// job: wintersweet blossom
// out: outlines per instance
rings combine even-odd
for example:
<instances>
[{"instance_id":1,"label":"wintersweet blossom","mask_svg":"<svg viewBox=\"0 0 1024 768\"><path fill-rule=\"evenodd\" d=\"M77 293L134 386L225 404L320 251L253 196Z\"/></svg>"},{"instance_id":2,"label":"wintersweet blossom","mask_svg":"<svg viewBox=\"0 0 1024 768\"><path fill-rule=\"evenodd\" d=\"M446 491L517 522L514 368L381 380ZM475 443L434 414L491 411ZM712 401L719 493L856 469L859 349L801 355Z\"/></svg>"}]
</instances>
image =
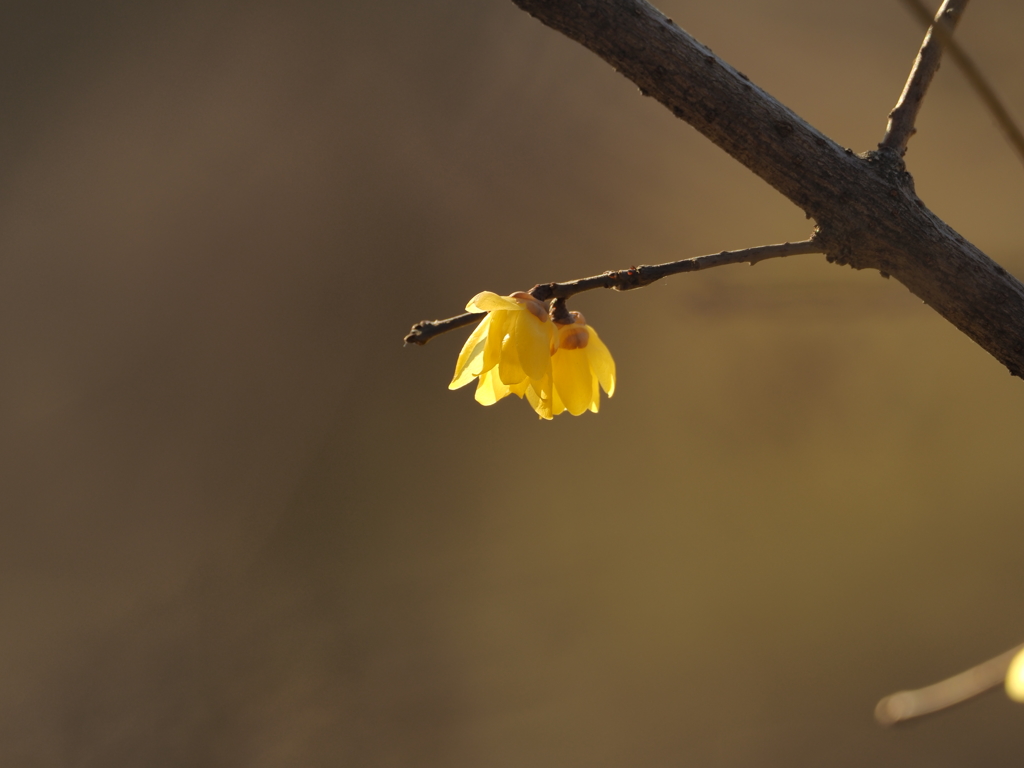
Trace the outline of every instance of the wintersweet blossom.
<instances>
[{"instance_id":1,"label":"wintersweet blossom","mask_svg":"<svg viewBox=\"0 0 1024 768\"><path fill-rule=\"evenodd\" d=\"M488 313L470 336L461 351L449 389L457 389L477 379L476 400L484 405L491 405L511 393L521 398L532 389L538 401L550 402L551 352L554 330L545 305L528 294L520 292L505 297L486 290L474 297L465 308L470 312L484 312Z\"/></svg>"},{"instance_id":2,"label":"wintersweet blossom","mask_svg":"<svg viewBox=\"0 0 1024 768\"><path fill-rule=\"evenodd\" d=\"M531 404L543 418L551 418L567 410L573 415L579 415L588 410L597 413L599 409L599 385L610 398L615 392L616 375L615 364L609 351L596 332L579 312L570 312L571 323L555 323L555 335L552 347L551 364L553 387L549 413L541 397L535 402L531 397Z\"/></svg>"},{"instance_id":3,"label":"wintersweet blossom","mask_svg":"<svg viewBox=\"0 0 1024 768\"><path fill-rule=\"evenodd\" d=\"M1015 655L1008 669L1005 680L1005 689L1008 696L1015 701L1024 703L1024 649Z\"/></svg>"},{"instance_id":4,"label":"wintersweet blossom","mask_svg":"<svg viewBox=\"0 0 1024 768\"><path fill-rule=\"evenodd\" d=\"M611 397L615 388L615 364L606 346L578 312L568 313L569 322L552 322L545 305L526 292L500 296L491 292L481 292L468 303L467 311L488 313L463 345L449 389L457 389L477 380L475 399L483 405L490 405L510 394L525 397L541 418L550 419L566 411L578 416L587 410L597 413L599 409L599 387Z\"/></svg>"}]
</instances>

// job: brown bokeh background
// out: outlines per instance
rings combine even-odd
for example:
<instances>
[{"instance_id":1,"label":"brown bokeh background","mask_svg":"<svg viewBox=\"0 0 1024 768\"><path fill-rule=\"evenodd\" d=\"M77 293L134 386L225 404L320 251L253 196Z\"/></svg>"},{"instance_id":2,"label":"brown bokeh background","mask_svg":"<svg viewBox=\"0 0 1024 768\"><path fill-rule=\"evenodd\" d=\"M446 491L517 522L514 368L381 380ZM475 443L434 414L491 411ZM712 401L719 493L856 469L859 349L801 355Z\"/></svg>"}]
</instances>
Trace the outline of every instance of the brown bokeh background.
<instances>
[{"instance_id":1,"label":"brown bokeh background","mask_svg":"<svg viewBox=\"0 0 1024 768\"><path fill-rule=\"evenodd\" d=\"M808 236L811 226L797 209L582 48L551 32L506 1L102 3L8 3L0 36L3 119L0 124L0 332L3 460L0 464L0 764L7 766L901 766L1019 765L1024 710L996 693L906 729L880 730L871 717L879 696L932 682L1022 642L1024 385L895 282L805 256L679 277L634 294L588 294L575 301L617 356L621 389L599 414L542 423L518 400L485 409L446 387L464 331L409 349L400 340L413 321L457 313L478 290L512 291L616 268ZM878 142L922 35L898 1L662 0L663 11L836 141L861 152ZM1024 171L951 64L936 79L907 158L924 201L1009 270L1024 276ZM973 3L958 32L1018 117L1024 115L1023 5L1015 0Z\"/></svg>"}]
</instances>

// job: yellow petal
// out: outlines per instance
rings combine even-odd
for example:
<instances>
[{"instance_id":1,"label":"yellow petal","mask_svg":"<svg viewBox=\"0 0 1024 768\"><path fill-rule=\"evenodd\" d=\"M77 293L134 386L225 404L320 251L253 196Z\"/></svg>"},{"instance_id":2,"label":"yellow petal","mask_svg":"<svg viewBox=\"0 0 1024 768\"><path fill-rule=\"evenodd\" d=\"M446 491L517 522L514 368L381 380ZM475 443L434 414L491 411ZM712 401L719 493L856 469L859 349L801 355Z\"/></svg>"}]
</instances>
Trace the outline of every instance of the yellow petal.
<instances>
[{"instance_id":1,"label":"yellow petal","mask_svg":"<svg viewBox=\"0 0 1024 768\"><path fill-rule=\"evenodd\" d=\"M529 321L531 314L519 312L509 315L508 334L502 343L500 359L498 369L501 382L508 385L518 384L528 377L523 369L518 355L518 339L521 332L520 328L523 320Z\"/></svg>"},{"instance_id":2,"label":"yellow petal","mask_svg":"<svg viewBox=\"0 0 1024 768\"><path fill-rule=\"evenodd\" d=\"M573 415L580 415L590 407L592 398L592 386L593 376L585 349L567 350L559 349L552 358L552 367L554 387L565 406Z\"/></svg>"},{"instance_id":3,"label":"yellow petal","mask_svg":"<svg viewBox=\"0 0 1024 768\"><path fill-rule=\"evenodd\" d=\"M598 413L599 409L599 403L600 393L598 380L596 376L592 376L592 391L591 402L589 406L589 410L594 413Z\"/></svg>"},{"instance_id":4,"label":"yellow petal","mask_svg":"<svg viewBox=\"0 0 1024 768\"><path fill-rule=\"evenodd\" d=\"M491 317L491 315L484 317L468 338L461 351L458 360L453 379L448 388L454 390L466 385L482 372L483 353Z\"/></svg>"},{"instance_id":5,"label":"yellow petal","mask_svg":"<svg viewBox=\"0 0 1024 768\"><path fill-rule=\"evenodd\" d=\"M509 387L501 383L496 374L496 371L492 370L478 377L479 382L475 394L475 398L478 403L487 406L495 403L506 396L510 393Z\"/></svg>"},{"instance_id":6,"label":"yellow petal","mask_svg":"<svg viewBox=\"0 0 1024 768\"><path fill-rule=\"evenodd\" d=\"M616 370L614 361L608 349L592 328L588 326L590 334L586 349L590 365L600 384L610 398L614 394L616 382Z\"/></svg>"},{"instance_id":7,"label":"yellow petal","mask_svg":"<svg viewBox=\"0 0 1024 768\"><path fill-rule=\"evenodd\" d=\"M552 386L551 395L551 412L554 417L566 411L565 406L560 397L556 389Z\"/></svg>"},{"instance_id":8,"label":"yellow petal","mask_svg":"<svg viewBox=\"0 0 1024 768\"><path fill-rule=\"evenodd\" d=\"M552 413L551 402L549 398L545 399L539 396L534 386L530 386L526 392L526 397L529 403L541 418L549 420L553 418Z\"/></svg>"},{"instance_id":9,"label":"yellow petal","mask_svg":"<svg viewBox=\"0 0 1024 768\"><path fill-rule=\"evenodd\" d=\"M530 385L526 392L526 397L528 401L541 418L550 419L553 417L552 408L552 387L550 374L546 374L544 378L540 381L530 380Z\"/></svg>"},{"instance_id":10,"label":"yellow petal","mask_svg":"<svg viewBox=\"0 0 1024 768\"><path fill-rule=\"evenodd\" d=\"M466 306L467 311L472 312L479 312L503 310L523 310L522 305L517 302L512 298L501 296L489 291L485 291L474 296Z\"/></svg>"},{"instance_id":11,"label":"yellow petal","mask_svg":"<svg viewBox=\"0 0 1024 768\"><path fill-rule=\"evenodd\" d=\"M540 380L551 371L550 352L553 330L553 324L548 320L542 321L530 312L524 312L517 315L514 337L518 360L525 374L532 379Z\"/></svg>"},{"instance_id":12,"label":"yellow petal","mask_svg":"<svg viewBox=\"0 0 1024 768\"><path fill-rule=\"evenodd\" d=\"M501 355L502 342L507 332L510 317L510 313L504 310L492 311L488 316L490 320L484 352L481 373L485 373L498 365Z\"/></svg>"},{"instance_id":13,"label":"yellow petal","mask_svg":"<svg viewBox=\"0 0 1024 768\"><path fill-rule=\"evenodd\" d=\"M516 395L521 399L522 399L531 386L531 380L525 377L522 381L509 387L510 393Z\"/></svg>"}]
</instances>

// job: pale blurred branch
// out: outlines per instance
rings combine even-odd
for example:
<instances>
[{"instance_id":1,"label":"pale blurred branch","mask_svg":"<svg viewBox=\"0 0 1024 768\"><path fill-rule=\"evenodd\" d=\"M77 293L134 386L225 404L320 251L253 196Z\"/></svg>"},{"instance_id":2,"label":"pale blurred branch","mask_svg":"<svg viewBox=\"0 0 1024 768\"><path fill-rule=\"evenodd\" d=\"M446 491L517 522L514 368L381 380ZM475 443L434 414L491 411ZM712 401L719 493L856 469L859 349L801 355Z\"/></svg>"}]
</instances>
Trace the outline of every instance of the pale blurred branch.
<instances>
[{"instance_id":1,"label":"pale blurred branch","mask_svg":"<svg viewBox=\"0 0 1024 768\"><path fill-rule=\"evenodd\" d=\"M643 287L666 277L673 275L733 264L748 263L752 265L768 259L802 254L823 253L822 249L813 238L808 240L761 246L735 251L728 251L655 265L643 265L561 283L544 283L533 287L529 293L539 300L566 299L582 292L602 288L623 291ZM416 324L405 338L405 342L422 345L435 336L469 324L480 319L480 314L467 313L444 320L424 321Z\"/></svg>"},{"instance_id":2,"label":"pale blurred branch","mask_svg":"<svg viewBox=\"0 0 1024 768\"><path fill-rule=\"evenodd\" d=\"M952 40L952 32L966 7L968 0L945 0L937 13L933 22L924 6L917 0L904 0L919 17L924 14L928 31L897 104L890 113L886 133L878 147L886 147L904 155L909 141L916 131L916 120L924 98L935 74L939 68L945 43Z\"/></svg>"},{"instance_id":3,"label":"pale blurred branch","mask_svg":"<svg viewBox=\"0 0 1024 768\"><path fill-rule=\"evenodd\" d=\"M958 10L949 11L950 25L938 23L948 5L952 4L950 0L945 3L937 15L934 24L927 10L920 0L902 0L908 7L924 24L929 26L929 32L926 38L926 47L931 37L937 38L943 47L948 48L950 55L967 78L969 83L992 114L998 125L1022 162L1024 162L1024 136L978 67L953 37L952 28L966 4L967 0L959 0ZM909 134L902 143L904 152ZM941 50L936 56L936 69Z\"/></svg>"},{"instance_id":4,"label":"pale blurred branch","mask_svg":"<svg viewBox=\"0 0 1024 768\"><path fill-rule=\"evenodd\" d=\"M1024 645L1020 645L963 672L937 683L920 689L898 692L885 697L879 701L875 709L875 717L880 724L888 726L943 710L972 698L1003 683L1012 660Z\"/></svg>"}]
</instances>

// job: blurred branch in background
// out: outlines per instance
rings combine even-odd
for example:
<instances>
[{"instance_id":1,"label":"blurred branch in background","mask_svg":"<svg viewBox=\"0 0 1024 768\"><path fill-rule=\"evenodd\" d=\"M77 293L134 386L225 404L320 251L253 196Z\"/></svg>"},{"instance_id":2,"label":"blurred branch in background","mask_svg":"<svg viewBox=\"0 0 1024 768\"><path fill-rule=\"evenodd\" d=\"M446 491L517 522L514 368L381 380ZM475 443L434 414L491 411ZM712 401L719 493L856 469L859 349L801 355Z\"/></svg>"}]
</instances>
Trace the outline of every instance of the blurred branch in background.
<instances>
[{"instance_id":1,"label":"blurred branch in background","mask_svg":"<svg viewBox=\"0 0 1024 768\"><path fill-rule=\"evenodd\" d=\"M761 246L735 251L728 251L655 265L643 265L561 283L544 283L535 286L528 292L538 300L565 299L582 292L601 288L625 291L646 286L668 276L738 263L748 263L752 266L761 261L793 255L821 253L825 250L813 238L803 241ZM426 344L433 337L469 324L481 318L480 313L466 313L443 320L422 321L414 325L405 338L404 342L420 345Z\"/></svg>"},{"instance_id":2,"label":"blurred branch in background","mask_svg":"<svg viewBox=\"0 0 1024 768\"><path fill-rule=\"evenodd\" d=\"M902 0L907 6L929 29L918 62L923 58L933 36L938 39L943 47L948 48L950 55L967 78L970 84L990 111L1020 160L1024 163L1024 136L982 73L952 35L952 29L966 5L967 0L960 0L956 8L948 8L956 0L947 0L937 14L934 22L921 0ZM935 60L934 68L938 68L941 51L936 54L930 54ZM947 23L938 23L944 15ZM903 140L904 151L909 134Z\"/></svg>"},{"instance_id":3,"label":"blurred branch in background","mask_svg":"<svg viewBox=\"0 0 1024 768\"><path fill-rule=\"evenodd\" d=\"M889 726L946 709L979 695L1003 683L1012 660L1024 647L1020 645L980 664L940 682L920 689L897 692L881 699L875 709L875 719L882 725Z\"/></svg>"}]
</instances>

